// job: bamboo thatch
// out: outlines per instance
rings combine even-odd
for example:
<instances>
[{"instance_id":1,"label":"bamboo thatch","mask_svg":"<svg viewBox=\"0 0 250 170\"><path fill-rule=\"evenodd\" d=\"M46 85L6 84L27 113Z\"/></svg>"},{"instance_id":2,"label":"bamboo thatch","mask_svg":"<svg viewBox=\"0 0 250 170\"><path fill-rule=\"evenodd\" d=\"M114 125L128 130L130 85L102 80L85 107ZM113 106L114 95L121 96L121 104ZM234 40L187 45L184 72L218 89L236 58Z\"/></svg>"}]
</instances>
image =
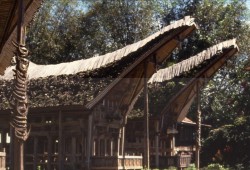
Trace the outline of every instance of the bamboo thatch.
<instances>
[{"instance_id":1,"label":"bamboo thatch","mask_svg":"<svg viewBox=\"0 0 250 170\"><path fill-rule=\"evenodd\" d=\"M108 86L113 83L118 76L129 69L133 64L133 68L138 65L139 59L143 59L150 49L153 52L167 49L167 51L161 51L162 55L158 55L160 61L162 60L161 56L165 57L178 45L179 41L187 36L196 28L195 23L192 23L194 18L186 17L185 19L178 21L165 28L154 35L154 40L151 36L144 41L144 47L141 42L139 45L135 42L135 46L130 45L110 54L102 56L94 57L94 59L80 60L69 63L65 63L54 65L37 65L33 63L30 64L29 75L29 88L28 93L30 101L30 108L41 107L69 105L84 105L88 102L93 100L96 96ZM4 76L0 77L0 86L2 87L0 91L0 111L9 108L9 101L13 85L12 74L12 69L10 66ZM124 82L122 90L129 91L125 83ZM141 63L137 70L139 75L141 74L140 67L141 69ZM180 35L180 39L175 38ZM89 65L93 65L90 68Z\"/></svg>"},{"instance_id":2,"label":"bamboo thatch","mask_svg":"<svg viewBox=\"0 0 250 170\"><path fill-rule=\"evenodd\" d=\"M204 87L213 76L226 62L231 57L239 50L237 45L235 39L232 40L226 41L215 46L214 46L217 51L218 52L214 51L210 52L211 48L207 49L209 50L204 51L204 55L209 53L210 58L211 58L207 64L199 70L199 72L190 80L186 83L184 87L177 92L169 101L164 108L161 113L162 119L161 117L162 125L161 123L162 128L166 128L168 126L172 123L177 121L180 122L185 118L194 100L197 95L197 89L200 89ZM189 64L191 65L195 64L190 62ZM189 60L192 61L194 60Z\"/></svg>"},{"instance_id":3,"label":"bamboo thatch","mask_svg":"<svg viewBox=\"0 0 250 170\"><path fill-rule=\"evenodd\" d=\"M200 65L204 63L205 61L220 57L224 57L219 54L223 54L223 50L232 48L236 48L238 51L238 47L236 43L236 39L230 39L232 40L225 41L223 42L213 46L205 50L204 50L196 55L164 69L158 70L151 78L148 82L149 84L156 83L160 83L165 81L170 80L175 77L180 76L186 72L188 72ZM181 112L184 115L186 115L190 107L193 102L195 95L190 97L189 95L187 98L183 97L181 97L187 95L183 91L178 93L174 96L172 97L167 105L163 110L163 115L166 114L170 114L168 113L175 109L172 109L177 105L182 109L183 113ZM138 99L139 94L138 94L131 103L130 109L129 109L127 113L131 112L134 105ZM176 96L180 98L186 98L177 102ZM186 116L183 116L177 121L182 121L182 119ZM182 88L187 88L186 86L188 86L190 82L186 82L188 84ZM209 63L205 65L204 64L204 68L208 67ZM184 104L185 99L188 102ZM195 81L192 78L191 81Z\"/></svg>"},{"instance_id":4,"label":"bamboo thatch","mask_svg":"<svg viewBox=\"0 0 250 170\"><path fill-rule=\"evenodd\" d=\"M158 41L147 48L137 56L136 60L125 70L104 90L93 100L89 102L86 106L88 109L92 109L92 108L103 100L114 100L119 103L125 114L132 101L137 95L143 87L143 78L149 78L153 75L155 71L155 67L156 63L160 64L168 59L173 50L179 45L179 43L189 35L197 28L196 25L190 17L185 17L184 19L171 24L167 30L169 30L168 33L164 34L161 39L158 39ZM188 25L180 24L186 21L184 20L188 20ZM169 28L176 28L171 31Z\"/></svg>"},{"instance_id":5,"label":"bamboo thatch","mask_svg":"<svg viewBox=\"0 0 250 170\"><path fill-rule=\"evenodd\" d=\"M62 75L66 75L75 74L80 72L84 72L101 68L101 67L105 67L109 66L122 59L132 54L145 47L149 44L154 42L157 39L170 31L183 26L189 26L194 25L194 18L191 18L188 16L183 19L177 21L165 27L159 31L144 39L133 44L128 45L123 48L120 49L111 53L108 53L104 55L98 56L93 57L88 59L84 59L76 61L51 65L39 65L32 63L30 65L28 73L30 79L35 79L41 77L55 76ZM12 79L13 75L13 71L11 70L14 68L9 67L5 72L5 76L1 77L0 78L5 79Z\"/></svg>"},{"instance_id":6,"label":"bamboo thatch","mask_svg":"<svg viewBox=\"0 0 250 170\"><path fill-rule=\"evenodd\" d=\"M149 83L160 82L166 81L171 79L182 74L182 73L187 72L195 67L199 65L206 60L208 60L215 56L217 54L221 53L224 48L235 47L237 47L238 48L236 44L236 39L230 39L232 40L225 41L223 42L213 46L201 52L196 55L189 58L171 66L164 69L158 70L157 73L154 74L149 81Z\"/></svg>"}]
</instances>

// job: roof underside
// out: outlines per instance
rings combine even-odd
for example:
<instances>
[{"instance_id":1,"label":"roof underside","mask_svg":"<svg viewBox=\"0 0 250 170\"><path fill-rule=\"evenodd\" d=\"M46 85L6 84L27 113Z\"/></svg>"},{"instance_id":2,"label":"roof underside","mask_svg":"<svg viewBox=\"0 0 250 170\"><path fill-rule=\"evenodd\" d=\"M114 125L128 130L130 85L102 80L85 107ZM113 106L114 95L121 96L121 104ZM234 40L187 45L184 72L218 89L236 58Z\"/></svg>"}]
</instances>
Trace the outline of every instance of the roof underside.
<instances>
[{"instance_id":1,"label":"roof underside","mask_svg":"<svg viewBox=\"0 0 250 170\"><path fill-rule=\"evenodd\" d=\"M161 114L162 128L165 128L170 124L177 121L180 122L185 118L195 98L197 93L197 89L203 88L213 76L217 71L219 69L224 65L226 61L236 53L238 52L238 48L235 42L236 41L226 41L231 43L224 43L224 46L214 54L209 61L209 63L198 72L195 77L194 77L176 94L170 100L166 105L162 111Z\"/></svg>"},{"instance_id":2,"label":"roof underside","mask_svg":"<svg viewBox=\"0 0 250 170\"><path fill-rule=\"evenodd\" d=\"M10 65L11 58L13 57L14 46L12 45L12 41L16 41L16 31L18 15L17 11L18 1L19 0L1 0L0 3L0 75L2 75L3 74L5 69ZM35 12L37 11L40 6L42 2L42 0L23 0L25 8L24 26L25 25L26 26L29 24L33 17Z\"/></svg>"}]
</instances>

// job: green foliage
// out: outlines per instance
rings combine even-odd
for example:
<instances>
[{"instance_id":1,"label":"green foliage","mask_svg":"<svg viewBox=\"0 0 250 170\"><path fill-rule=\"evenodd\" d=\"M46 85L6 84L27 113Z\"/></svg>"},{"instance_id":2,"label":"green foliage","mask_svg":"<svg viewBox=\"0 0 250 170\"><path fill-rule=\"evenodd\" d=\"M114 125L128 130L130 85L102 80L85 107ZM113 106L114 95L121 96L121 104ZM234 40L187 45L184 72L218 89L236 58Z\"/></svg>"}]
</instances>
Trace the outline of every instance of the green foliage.
<instances>
[{"instance_id":1,"label":"green foliage","mask_svg":"<svg viewBox=\"0 0 250 170\"><path fill-rule=\"evenodd\" d=\"M51 0L44 2L44 5L41 9L36 18L36 22L33 23L29 29L27 41L29 47L32 51L31 60L37 63L41 63L45 64L52 63L56 63L72 61L77 59L88 58L110 52L129 44L133 43L143 38L151 33L154 25L152 15L153 15L151 2L138 0L132 1L127 0L113 1L109 0L91 1L87 1L84 2L77 0L72 1L68 0Z\"/></svg>"},{"instance_id":2,"label":"green foliage","mask_svg":"<svg viewBox=\"0 0 250 170\"><path fill-rule=\"evenodd\" d=\"M228 170L230 169L226 168L223 166L219 164L210 164L206 167L202 169L205 170Z\"/></svg>"},{"instance_id":3,"label":"green foliage","mask_svg":"<svg viewBox=\"0 0 250 170\"><path fill-rule=\"evenodd\" d=\"M189 167L186 168L186 170L196 170L195 165L196 164L190 164Z\"/></svg>"}]
</instances>

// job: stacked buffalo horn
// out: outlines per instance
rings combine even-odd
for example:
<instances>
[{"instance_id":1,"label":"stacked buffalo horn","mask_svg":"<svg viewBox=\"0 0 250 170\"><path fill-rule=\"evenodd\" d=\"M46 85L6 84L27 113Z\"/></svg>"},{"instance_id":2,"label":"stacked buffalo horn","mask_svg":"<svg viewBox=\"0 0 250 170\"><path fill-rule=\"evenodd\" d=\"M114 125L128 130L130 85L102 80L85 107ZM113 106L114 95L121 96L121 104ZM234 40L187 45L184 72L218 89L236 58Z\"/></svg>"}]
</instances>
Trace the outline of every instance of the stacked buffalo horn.
<instances>
[{"instance_id":1,"label":"stacked buffalo horn","mask_svg":"<svg viewBox=\"0 0 250 170\"><path fill-rule=\"evenodd\" d=\"M16 65L16 69L13 69L14 73L14 79L13 100L12 107L11 120L10 125L14 128L15 134L15 135L19 140L24 141L28 138L30 130L27 126L28 103L27 94L27 72L29 64L29 62L28 58L29 52L25 46L25 45L18 44L14 42L13 43L16 48L17 48L17 52L15 52L14 61Z\"/></svg>"}]
</instances>

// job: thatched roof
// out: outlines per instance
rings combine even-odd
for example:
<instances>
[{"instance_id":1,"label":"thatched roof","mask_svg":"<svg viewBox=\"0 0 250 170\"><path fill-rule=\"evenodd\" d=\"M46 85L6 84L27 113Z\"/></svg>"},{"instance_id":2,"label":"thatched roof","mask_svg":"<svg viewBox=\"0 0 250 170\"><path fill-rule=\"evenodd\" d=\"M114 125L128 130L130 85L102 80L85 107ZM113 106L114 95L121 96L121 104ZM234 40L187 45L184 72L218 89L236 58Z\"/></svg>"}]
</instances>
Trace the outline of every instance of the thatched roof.
<instances>
[{"instance_id":1,"label":"thatched roof","mask_svg":"<svg viewBox=\"0 0 250 170\"><path fill-rule=\"evenodd\" d=\"M13 45L12 46L12 41L16 41L17 22L18 14L17 10L18 0L1 0L0 3L0 75L4 74L4 70L10 65L10 62L13 56L13 52L15 49ZM42 2L42 0L23 0L24 5L25 9L24 24L24 26L27 26L33 18L34 15L40 6Z\"/></svg>"},{"instance_id":2,"label":"thatched roof","mask_svg":"<svg viewBox=\"0 0 250 170\"><path fill-rule=\"evenodd\" d=\"M42 77L54 76L65 75L75 74L81 72L93 71L93 70L114 65L114 64L123 59L130 56L134 53L138 53L139 50L146 50L146 48L151 46L162 37L166 34L180 28L184 27L193 26L194 24L194 19L188 16L181 20L175 22L165 27L159 31L144 39L133 44L128 45L116 51L99 56L91 57L93 58L79 60L71 62L51 65L39 65L31 63L29 68L28 73L30 79L34 79ZM6 70L5 75L1 78L6 79L12 79L13 75L13 69L11 67Z\"/></svg>"},{"instance_id":3,"label":"thatched roof","mask_svg":"<svg viewBox=\"0 0 250 170\"><path fill-rule=\"evenodd\" d=\"M137 60L124 71L106 88L93 100L89 102L86 106L87 108L92 109L99 103L103 101L103 100L108 101L119 103L119 108L122 108L122 114L128 113L129 110L133 107L134 99L138 97L139 94L143 88L143 83L145 78L150 78L154 74L155 70L156 64L160 64L168 59L173 50L178 46L180 42L188 36L191 32L197 28L191 17L185 17L184 19L176 22L170 25L177 25L175 26L170 26L170 28L176 28L168 31L168 33L163 36L161 40L156 43L149 49L139 55L138 56ZM182 24L187 23L189 24Z\"/></svg>"},{"instance_id":4,"label":"thatched roof","mask_svg":"<svg viewBox=\"0 0 250 170\"><path fill-rule=\"evenodd\" d=\"M160 82L166 81L171 79L182 74L182 73L190 71L190 70L199 65L203 62L212 58L213 57L215 57L215 55L221 53L223 49L232 47L234 48L238 48L238 46L236 44L236 39L230 39L232 40L225 41L216 45L213 46L205 50L204 50L198 54L180 62L164 69L161 69L157 71L158 72L154 74L149 81L149 83Z\"/></svg>"},{"instance_id":5,"label":"thatched roof","mask_svg":"<svg viewBox=\"0 0 250 170\"><path fill-rule=\"evenodd\" d=\"M157 59L160 62L165 59L178 44L179 40L183 39L193 31L196 27L193 18L187 17L186 18L175 22L149 37L143 40L123 48L117 51L101 56L94 57L90 59L76 61L69 63L65 63L54 65L38 65L31 63L29 70L29 90L28 90L31 107L41 107L67 105L83 105L92 100L101 91L105 89L108 85L113 84L110 82L117 82L112 78L116 78L120 75L124 75L124 72L129 72L131 66L135 67L144 59L148 57L149 52L158 52ZM12 78L12 69L11 66L1 78L0 85L2 87L0 93L0 108L5 109L9 107L8 100L10 97L12 90L13 83L10 79ZM123 89L128 88L125 83ZM176 37L179 37L177 41Z\"/></svg>"},{"instance_id":6,"label":"thatched roof","mask_svg":"<svg viewBox=\"0 0 250 170\"><path fill-rule=\"evenodd\" d=\"M209 63L204 67L176 94L170 100L162 111L161 113L162 127L165 127L169 125L169 123L174 122L181 122L186 116L192 103L196 96L197 92L197 88L203 88L213 76L225 63L231 57L239 50L235 40L229 40L231 41L226 41L217 45L212 47L213 48L217 50L217 51L210 52L211 48L198 54L197 57L203 56L203 54L207 54L210 58ZM194 59L190 58L190 62L191 61ZM171 70L172 72L172 69L168 69L168 71ZM211 57L210 54L214 54ZM170 74L166 72L165 72L165 74ZM192 62L190 64L193 66ZM175 66L172 67L175 68Z\"/></svg>"}]
</instances>

